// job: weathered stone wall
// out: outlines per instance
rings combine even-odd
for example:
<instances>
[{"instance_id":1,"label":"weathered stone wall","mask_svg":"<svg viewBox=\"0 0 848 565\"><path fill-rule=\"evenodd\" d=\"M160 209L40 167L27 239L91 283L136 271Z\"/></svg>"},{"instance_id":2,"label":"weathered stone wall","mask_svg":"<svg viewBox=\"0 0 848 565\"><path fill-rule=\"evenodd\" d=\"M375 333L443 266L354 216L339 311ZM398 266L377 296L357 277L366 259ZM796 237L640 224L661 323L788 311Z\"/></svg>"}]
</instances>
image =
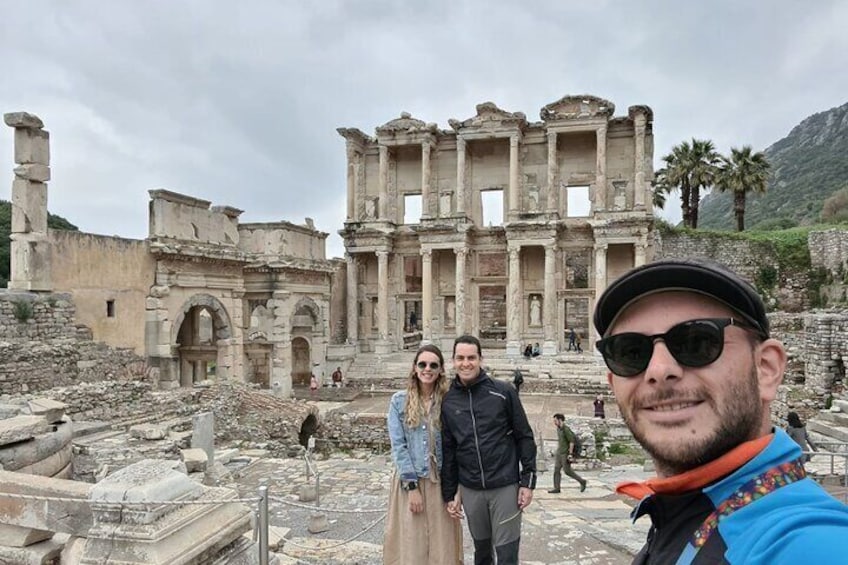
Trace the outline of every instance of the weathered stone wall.
<instances>
[{"instance_id":1,"label":"weathered stone wall","mask_svg":"<svg viewBox=\"0 0 848 565\"><path fill-rule=\"evenodd\" d=\"M83 382L103 382L121 380L146 379L148 371L144 359L127 349L117 349L92 341L90 331L84 327L78 327L75 322L75 307L68 294L37 294L0 291L0 394L16 394L46 390L58 386L66 386Z\"/></svg>"},{"instance_id":2,"label":"weathered stone wall","mask_svg":"<svg viewBox=\"0 0 848 565\"><path fill-rule=\"evenodd\" d=\"M90 328L97 339L114 347L131 348L139 355L144 355L144 331L143 314L149 289L154 284L156 263L149 251L147 241L135 240L62 230L50 230L53 289L70 294L76 309L75 318L77 322Z\"/></svg>"},{"instance_id":3,"label":"weathered stone wall","mask_svg":"<svg viewBox=\"0 0 848 565\"><path fill-rule=\"evenodd\" d=\"M740 239L733 239L723 234L700 233L694 234L661 234L658 229L655 233L655 244L654 257L656 261L666 258L701 258L714 260L729 267L758 288L770 309L791 312L798 312L809 309L811 303L808 291L810 287L810 277L808 272L785 272L779 269L778 257L770 246L764 243ZM772 278L772 272L776 283L766 288L760 282Z\"/></svg>"},{"instance_id":4,"label":"weathered stone wall","mask_svg":"<svg viewBox=\"0 0 848 565\"><path fill-rule=\"evenodd\" d=\"M390 452L390 441L387 430L386 416L361 416L344 413L329 413L316 432L316 448L325 451L331 451L337 449L349 450L353 449L364 448L379 452Z\"/></svg>"},{"instance_id":5,"label":"weathered stone wall","mask_svg":"<svg viewBox=\"0 0 848 565\"><path fill-rule=\"evenodd\" d=\"M848 272L848 230L831 229L827 230L811 232L808 238L808 245L810 252L811 262L814 267L823 267L834 274Z\"/></svg>"}]
</instances>

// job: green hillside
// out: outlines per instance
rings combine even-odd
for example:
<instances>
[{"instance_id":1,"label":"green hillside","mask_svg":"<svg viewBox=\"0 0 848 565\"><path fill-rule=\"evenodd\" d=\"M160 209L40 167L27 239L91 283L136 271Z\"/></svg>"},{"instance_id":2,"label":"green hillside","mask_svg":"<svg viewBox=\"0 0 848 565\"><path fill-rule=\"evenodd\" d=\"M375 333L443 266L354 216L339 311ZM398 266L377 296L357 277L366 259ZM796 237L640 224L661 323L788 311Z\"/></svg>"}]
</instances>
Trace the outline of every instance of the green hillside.
<instances>
[{"instance_id":1,"label":"green hillside","mask_svg":"<svg viewBox=\"0 0 848 565\"><path fill-rule=\"evenodd\" d=\"M755 229L765 221L772 226L782 220L784 225L810 225L818 222L824 200L839 190L848 186L848 102L839 107L815 114L805 119L786 136L766 149L765 153L772 166L772 176L765 195L749 195L745 215L745 224L751 229ZM735 226L730 193L721 194L714 190L701 200L698 225L703 228L732 230Z\"/></svg>"},{"instance_id":2,"label":"green hillside","mask_svg":"<svg viewBox=\"0 0 848 565\"><path fill-rule=\"evenodd\" d=\"M9 236L11 231L11 203L4 200L0 200L0 288L5 288L7 284L10 274L10 240ZM48 213L48 227L54 229L61 229L77 231L79 229L62 217Z\"/></svg>"}]
</instances>

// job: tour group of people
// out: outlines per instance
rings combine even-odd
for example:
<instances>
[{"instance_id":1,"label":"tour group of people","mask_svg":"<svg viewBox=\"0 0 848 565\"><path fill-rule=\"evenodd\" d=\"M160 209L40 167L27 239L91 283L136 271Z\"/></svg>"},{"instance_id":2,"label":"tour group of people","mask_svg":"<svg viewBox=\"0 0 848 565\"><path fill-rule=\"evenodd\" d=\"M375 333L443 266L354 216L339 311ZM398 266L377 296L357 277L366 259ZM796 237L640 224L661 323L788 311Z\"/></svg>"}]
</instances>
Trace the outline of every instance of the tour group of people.
<instances>
[{"instance_id":1,"label":"tour group of people","mask_svg":"<svg viewBox=\"0 0 848 565\"><path fill-rule=\"evenodd\" d=\"M809 440L797 414L790 421L803 430L787 432L771 424L770 408L783 377L788 355L782 343L772 337L763 302L752 286L723 266L704 261L666 260L637 267L609 285L597 302L592 320L601 339L595 344L608 369L607 380L626 426L654 461L657 476L644 482L619 484L617 492L639 500L632 517L650 516L648 540L633 562L639 564L729 564L834 563L848 555L848 507L832 497L805 473L802 447L792 438ZM444 354L434 345L423 345L416 353L404 389L391 397L387 420L394 466L385 531L383 558L386 564L463 564L461 519L465 519L474 545L474 564L518 564L522 514L532 502L536 481L536 442L515 386L490 377L482 367L483 353L479 340L467 334L456 339L452 349L453 376L446 375ZM559 412L552 417L559 437L552 493L559 493L561 472L577 480L582 493L587 482L570 468L579 443ZM605 417L602 395L594 403L595 417Z\"/></svg>"}]
</instances>

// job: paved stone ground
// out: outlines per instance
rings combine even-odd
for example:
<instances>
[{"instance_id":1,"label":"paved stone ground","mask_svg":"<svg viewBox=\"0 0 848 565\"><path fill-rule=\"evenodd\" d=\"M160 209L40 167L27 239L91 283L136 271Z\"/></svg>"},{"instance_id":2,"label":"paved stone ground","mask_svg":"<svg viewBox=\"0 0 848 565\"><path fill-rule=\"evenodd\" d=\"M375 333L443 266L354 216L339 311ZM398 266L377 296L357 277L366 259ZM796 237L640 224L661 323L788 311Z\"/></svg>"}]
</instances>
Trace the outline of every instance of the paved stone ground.
<instances>
[{"instance_id":1,"label":"paved stone ground","mask_svg":"<svg viewBox=\"0 0 848 565\"><path fill-rule=\"evenodd\" d=\"M331 529L321 534L310 534L307 528L314 511L296 506L299 492L307 483L304 461L292 459L267 459L257 460L237 473L237 484L242 496L254 496L259 486L268 486L271 497L271 524L291 529L281 553L283 563L380 564L383 532L382 511L386 507L392 464L389 454L374 455L363 452L345 457L339 455L314 462L321 478L321 507L348 510L380 509L380 512L341 513L326 512ZM629 563L644 541L648 522L632 525L628 517L633 503L613 493L614 485L625 479L641 479L648 476L639 465L601 470L578 470L589 482L587 490L581 494L577 483L563 476L563 493L556 495L545 492L553 485L551 472L541 472L532 505L524 512L522 533L521 562L527 564L619 565ZM550 417L554 412L591 416L592 398L543 395L521 395L533 428L542 433L546 443L545 457L555 441L555 431ZM385 414L389 396L364 394L350 402L318 402L321 413L336 410L359 414ZM466 562L473 562L473 547L464 521L464 542ZM607 415L618 416L615 407L607 405ZM546 457L548 470L553 468L552 459Z\"/></svg>"},{"instance_id":2,"label":"paved stone ground","mask_svg":"<svg viewBox=\"0 0 848 565\"><path fill-rule=\"evenodd\" d=\"M334 457L314 462L320 476L321 507L344 510L349 513L325 512L330 528L327 532L313 535L307 529L311 516L317 512L299 506L298 493L307 483L304 462L294 459L259 459L238 473L237 484L242 496L254 496L259 486L268 486L270 497L271 525L290 528L288 539L283 548L284 563L343 563L380 564L383 527L381 519L387 502L391 462L388 456L363 454L358 457ZM565 479L562 493L558 495L546 493L552 482L550 473L542 473L533 503L524 513L521 562L528 564L578 564L617 565L629 563L645 538L647 524L632 525L627 517L632 504L612 492L614 484L622 480L643 478L645 474L639 466L602 471L584 471L583 476L590 482L587 490L580 494L577 482ZM471 561L473 553L470 536L466 529L464 539L466 561ZM325 550L318 545L333 546L355 537L356 541Z\"/></svg>"}]
</instances>

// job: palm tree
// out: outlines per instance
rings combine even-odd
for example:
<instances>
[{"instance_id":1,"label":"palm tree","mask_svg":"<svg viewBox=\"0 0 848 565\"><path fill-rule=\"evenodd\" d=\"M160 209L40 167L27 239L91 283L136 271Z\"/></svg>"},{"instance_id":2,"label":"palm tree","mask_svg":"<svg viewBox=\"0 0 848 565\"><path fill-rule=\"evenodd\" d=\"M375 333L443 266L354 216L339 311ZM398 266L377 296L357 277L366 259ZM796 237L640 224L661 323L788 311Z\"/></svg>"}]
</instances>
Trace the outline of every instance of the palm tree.
<instances>
[{"instance_id":1,"label":"palm tree","mask_svg":"<svg viewBox=\"0 0 848 565\"><path fill-rule=\"evenodd\" d=\"M682 216L684 225L689 226L690 222L690 186L687 168L688 157L691 152L691 148L688 142L684 141L679 145L672 147L671 153L662 158L665 165L657 172L655 198L657 194L663 193L663 203L665 199L664 195L675 189L680 190Z\"/></svg>"},{"instance_id":2,"label":"palm tree","mask_svg":"<svg viewBox=\"0 0 848 565\"><path fill-rule=\"evenodd\" d=\"M746 203L746 197L748 193L766 193L769 176L770 166L764 153L760 152L754 153L751 146L745 145L742 149L732 148L730 158L722 157L722 163L716 179L716 186L721 192L732 191L734 198L734 212L736 219L737 231L744 231L744 218Z\"/></svg>"},{"instance_id":3,"label":"palm tree","mask_svg":"<svg viewBox=\"0 0 848 565\"><path fill-rule=\"evenodd\" d=\"M688 157L687 166L689 174L690 194L690 228L697 229L700 197L700 189L711 187L714 183L720 161L720 155L716 152L712 141L706 140L697 140L693 138L690 153Z\"/></svg>"}]
</instances>

